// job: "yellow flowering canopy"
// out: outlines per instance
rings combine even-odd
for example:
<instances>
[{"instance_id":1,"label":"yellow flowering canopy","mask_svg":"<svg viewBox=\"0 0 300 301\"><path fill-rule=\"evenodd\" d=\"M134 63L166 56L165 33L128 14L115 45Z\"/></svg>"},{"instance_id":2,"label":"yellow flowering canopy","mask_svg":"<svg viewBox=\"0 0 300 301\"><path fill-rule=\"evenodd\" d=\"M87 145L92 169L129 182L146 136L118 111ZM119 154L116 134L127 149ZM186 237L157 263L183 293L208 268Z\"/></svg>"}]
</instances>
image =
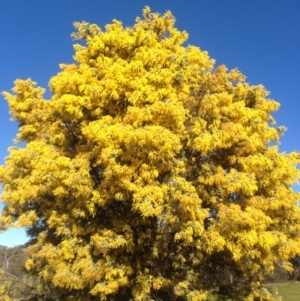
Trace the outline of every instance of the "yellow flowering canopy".
<instances>
[{"instance_id":1,"label":"yellow flowering canopy","mask_svg":"<svg viewBox=\"0 0 300 301\"><path fill-rule=\"evenodd\" d=\"M300 196L291 188L299 179L299 153L280 153L277 146L284 127L276 127L271 113L279 109L279 103L267 98L268 93L262 85L254 86L245 82L245 77L236 69L228 71L225 66L214 67L214 60L197 47L183 45L189 35L174 28L175 19L169 11L162 15L153 12L146 6L142 19L137 18L134 27L124 28L121 22L115 20L103 30L96 25L85 22L75 22L76 31L72 38L84 40L75 46L74 64L61 64L61 71L50 80L51 100L43 99L44 90L31 80L16 80L12 95L4 91L13 119L19 121L19 130L16 141L26 143L24 148L12 147L4 165L0 170L0 180L3 184L2 200L5 204L0 223L4 227L26 227L31 240L31 256L26 265L27 270L40 277L42 282L64 292L65 300L176 300L203 301L213 294L220 300L225 296L234 300L272 300L271 294L259 285L264 275L272 272L277 263L289 269L288 259L299 253L300 214L296 204Z\"/></svg>"}]
</instances>

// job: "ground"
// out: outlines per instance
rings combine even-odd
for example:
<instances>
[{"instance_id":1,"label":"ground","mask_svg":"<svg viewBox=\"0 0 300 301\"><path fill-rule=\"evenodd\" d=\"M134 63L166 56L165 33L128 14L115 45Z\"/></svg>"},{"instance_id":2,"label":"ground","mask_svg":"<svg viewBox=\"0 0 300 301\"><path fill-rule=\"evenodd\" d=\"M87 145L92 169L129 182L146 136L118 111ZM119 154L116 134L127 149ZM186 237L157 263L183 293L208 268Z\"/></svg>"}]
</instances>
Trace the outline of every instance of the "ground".
<instances>
[{"instance_id":1,"label":"ground","mask_svg":"<svg viewBox=\"0 0 300 301\"><path fill-rule=\"evenodd\" d=\"M268 288L275 289L277 288L278 292L279 295L282 296L282 301L300 301L300 282L289 282L287 283L282 283L270 284L266 285Z\"/></svg>"}]
</instances>

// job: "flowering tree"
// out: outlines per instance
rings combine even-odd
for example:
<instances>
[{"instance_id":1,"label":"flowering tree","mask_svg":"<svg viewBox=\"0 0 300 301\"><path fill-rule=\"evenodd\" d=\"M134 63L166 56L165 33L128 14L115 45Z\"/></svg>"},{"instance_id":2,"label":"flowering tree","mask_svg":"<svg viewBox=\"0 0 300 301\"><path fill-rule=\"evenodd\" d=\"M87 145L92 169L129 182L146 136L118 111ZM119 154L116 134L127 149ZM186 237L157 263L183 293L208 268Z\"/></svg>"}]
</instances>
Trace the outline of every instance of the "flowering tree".
<instances>
[{"instance_id":1,"label":"flowering tree","mask_svg":"<svg viewBox=\"0 0 300 301\"><path fill-rule=\"evenodd\" d=\"M0 221L4 227L18 226L26 227L31 240L31 256L25 267L34 275L40 275L41 281L63 292L66 300L151 300L207 300L211 294L219 300L229 297L235 300L271 300L270 292L261 288L260 282L265 274L271 273L277 263L289 269L288 259L299 253L300 214L297 205L298 195L290 186L300 178L297 166L300 162L298 153L280 153L276 144L285 128L274 126L275 122L271 115L280 105L267 97L268 93L262 85L253 86L245 82L245 77L236 69L228 71L225 66L214 67L214 62L207 53L194 46L183 46L188 34L174 28L175 19L170 12L160 15L145 7L142 19L137 18L134 27L123 28L122 23L115 20L102 31L97 25L84 22L74 24L77 30L72 36L85 42L75 45L75 64L60 66L62 71L50 80L51 100L43 99L44 90L30 80L16 80L13 94L5 92L12 116L20 124L17 141L27 143L24 148L12 147L5 164L0 171L0 179L3 184L2 200L6 205Z\"/></svg>"}]
</instances>

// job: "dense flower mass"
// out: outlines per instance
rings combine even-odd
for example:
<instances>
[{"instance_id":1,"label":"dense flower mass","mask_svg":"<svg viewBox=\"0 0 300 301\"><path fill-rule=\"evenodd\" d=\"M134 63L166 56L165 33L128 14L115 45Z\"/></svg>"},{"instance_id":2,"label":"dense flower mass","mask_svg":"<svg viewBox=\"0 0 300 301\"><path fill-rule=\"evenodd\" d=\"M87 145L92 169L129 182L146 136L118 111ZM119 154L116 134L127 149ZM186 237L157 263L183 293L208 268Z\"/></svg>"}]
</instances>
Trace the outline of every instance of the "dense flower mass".
<instances>
[{"instance_id":1,"label":"dense flower mass","mask_svg":"<svg viewBox=\"0 0 300 301\"><path fill-rule=\"evenodd\" d=\"M214 62L205 51L193 46L183 46L189 35L174 28L175 19L170 12L160 15L146 7L143 12L143 19L137 18L134 27L124 28L121 22L115 20L102 31L97 25L76 21L73 37L84 41L75 45L75 64L61 65L61 71L50 80L51 100L43 99L44 90L30 80L16 80L12 94L5 92L12 116L20 125L17 141L27 143L24 148L11 147L5 165L0 168L0 180L3 184L2 200L6 204L0 222L5 227L17 226L26 227L31 239L31 256L25 266L31 273L40 277L40 281L64 293L65 300L176 300L205 301L211 294L222 300L225 296L234 300L272 300L269 292L261 288L260 282L278 263L288 268L287 260L299 253L300 214L297 205L298 195L291 187L300 178L297 166L300 162L298 153L279 153L277 145L284 128L276 126L271 113L279 109L279 104L267 98L268 93L262 85L252 87L237 69L228 71L225 66L214 67Z\"/></svg>"}]
</instances>

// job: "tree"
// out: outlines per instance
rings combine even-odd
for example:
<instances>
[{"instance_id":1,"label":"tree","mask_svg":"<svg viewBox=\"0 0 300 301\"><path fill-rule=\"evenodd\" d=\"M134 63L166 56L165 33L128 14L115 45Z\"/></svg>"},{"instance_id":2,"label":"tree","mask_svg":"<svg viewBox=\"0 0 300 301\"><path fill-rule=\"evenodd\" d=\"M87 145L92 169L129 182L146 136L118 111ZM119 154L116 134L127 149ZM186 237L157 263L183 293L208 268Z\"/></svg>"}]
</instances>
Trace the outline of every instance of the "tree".
<instances>
[{"instance_id":1,"label":"tree","mask_svg":"<svg viewBox=\"0 0 300 301\"><path fill-rule=\"evenodd\" d=\"M291 263L293 266L293 271L289 274L289 278L292 280L295 280L300 281L300 257L299 255L291 259Z\"/></svg>"},{"instance_id":2,"label":"tree","mask_svg":"<svg viewBox=\"0 0 300 301\"><path fill-rule=\"evenodd\" d=\"M22 246L18 246L10 248L9 247L1 246L0 244L0 266L3 270L8 271L12 274L17 276L21 274L22 274L24 268L24 264L27 256L25 251L23 247Z\"/></svg>"},{"instance_id":3,"label":"tree","mask_svg":"<svg viewBox=\"0 0 300 301\"><path fill-rule=\"evenodd\" d=\"M97 25L76 21L73 37L84 41L74 46L76 64L61 65L61 71L50 80L51 100L43 99L44 90L31 80L16 80L13 94L4 92L13 118L19 122L18 142L26 142L25 148L12 147L0 174L3 185L2 201L6 204L0 221L6 227L17 226L26 227L31 240L31 256L25 267L34 275L40 274L41 281L63 292L65 300L206 300L213 294L217 300L271 300L271 294L260 285L265 274L271 273L277 263L290 269L289 259L296 256L300 249L300 215L297 206L298 195L290 186L299 180L299 153L280 153L277 145L285 127L275 127L275 121L271 114L279 108L279 103L267 98L268 93L262 85L254 86L247 83L244 76L236 69L228 71L225 66L214 67L214 61L203 51L196 47L183 45L189 35L174 28L175 19L170 12L160 15L146 7L143 12L143 19L137 18L134 27L123 28L122 23L115 20L102 31Z\"/></svg>"},{"instance_id":4,"label":"tree","mask_svg":"<svg viewBox=\"0 0 300 301\"><path fill-rule=\"evenodd\" d=\"M18 246L10 248L4 246L0 246L0 294L1 300L16 300L19 298L30 296L35 289L33 284L30 280L25 273L24 268L25 261L28 256L23 246Z\"/></svg>"}]
</instances>

